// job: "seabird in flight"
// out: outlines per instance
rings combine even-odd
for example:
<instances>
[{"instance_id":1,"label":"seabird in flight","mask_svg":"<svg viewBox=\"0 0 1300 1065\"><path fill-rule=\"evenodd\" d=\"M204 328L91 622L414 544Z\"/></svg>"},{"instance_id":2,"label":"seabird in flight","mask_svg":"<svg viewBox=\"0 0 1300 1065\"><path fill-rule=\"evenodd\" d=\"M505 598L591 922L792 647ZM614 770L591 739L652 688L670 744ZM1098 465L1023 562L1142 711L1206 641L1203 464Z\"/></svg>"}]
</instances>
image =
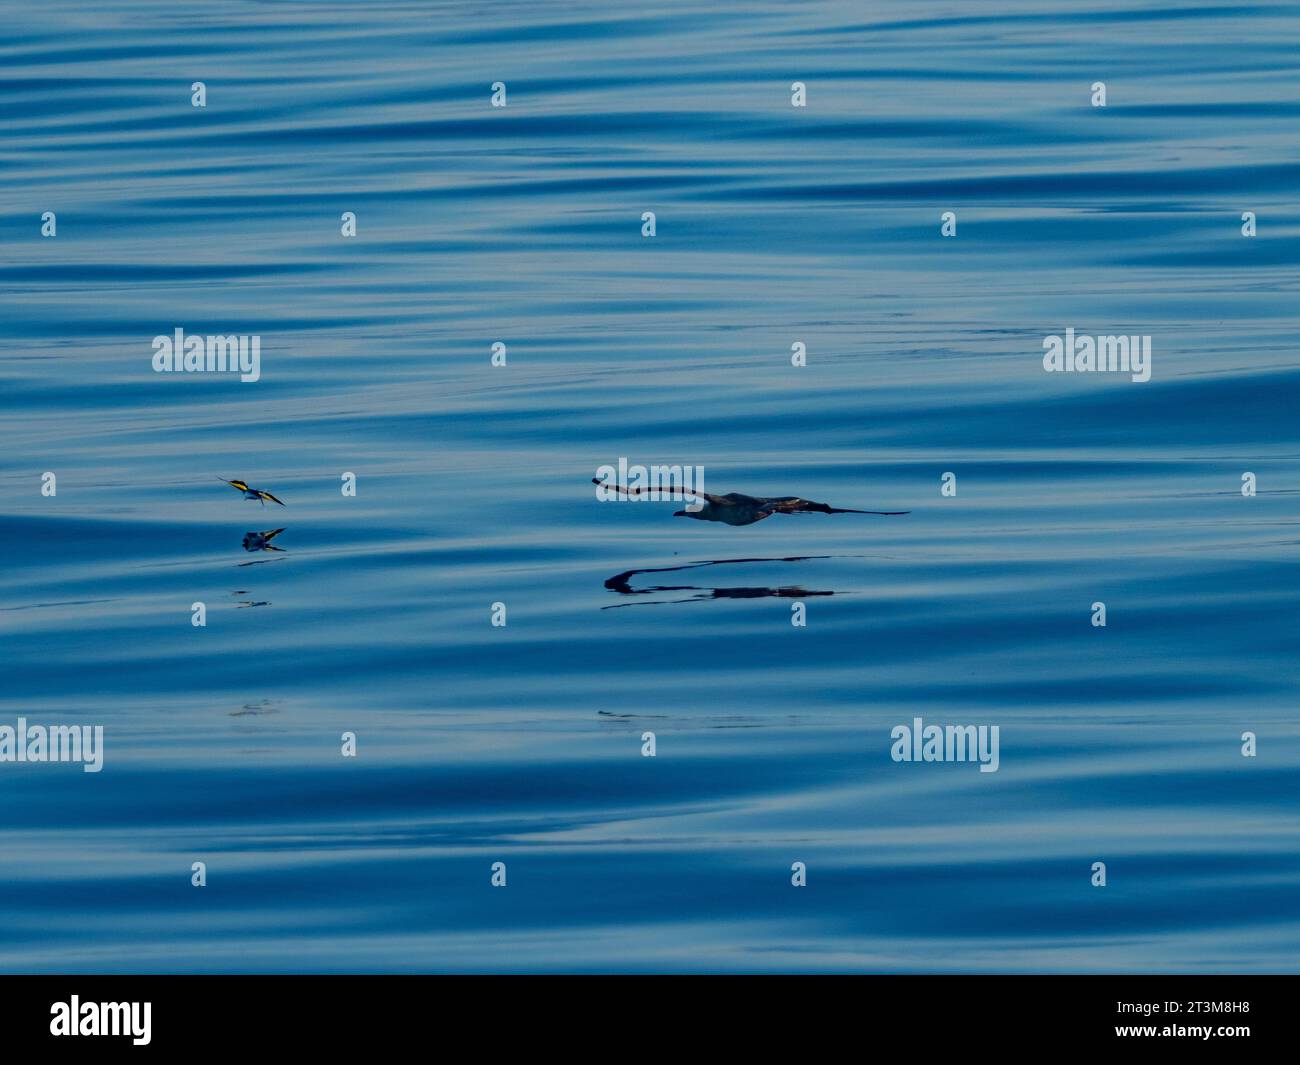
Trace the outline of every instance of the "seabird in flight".
<instances>
[{"instance_id":1,"label":"seabird in flight","mask_svg":"<svg viewBox=\"0 0 1300 1065\"><path fill-rule=\"evenodd\" d=\"M774 514L823 513L829 514L850 513L892 516L904 515L911 512L884 512L834 508L822 503L813 502L797 497L755 497L738 493L719 495L707 493L694 493L695 498L703 498L704 504L695 510L688 509L674 512L674 516L684 516L700 520L721 522L735 526L748 525L762 520ZM649 489L631 489L618 485L611 485L593 477L593 483L628 495L637 495L650 491ZM659 490L685 493L682 489Z\"/></svg>"},{"instance_id":2,"label":"seabird in flight","mask_svg":"<svg viewBox=\"0 0 1300 1065\"><path fill-rule=\"evenodd\" d=\"M245 482L238 480L228 480L216 478L242 492L244 499L261 501L264 507L267 499L282 506L286 505L269 492L250 488Z\"/></svg>"}]
</instances>

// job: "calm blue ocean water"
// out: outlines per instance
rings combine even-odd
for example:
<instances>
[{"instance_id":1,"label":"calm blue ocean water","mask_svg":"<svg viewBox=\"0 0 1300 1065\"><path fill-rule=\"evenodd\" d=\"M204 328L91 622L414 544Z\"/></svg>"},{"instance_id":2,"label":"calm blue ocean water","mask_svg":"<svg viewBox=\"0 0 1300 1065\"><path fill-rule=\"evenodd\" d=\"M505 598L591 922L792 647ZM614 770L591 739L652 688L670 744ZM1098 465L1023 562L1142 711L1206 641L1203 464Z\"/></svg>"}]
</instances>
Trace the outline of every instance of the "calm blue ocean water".
<instances>
[{"instance_id":1,"label":"calm blue ocean water","mask_svg":"<svg viewBox=\"0 0 1300 1065\"><path fill-rule=\"evenodd\" d=\"M0 48L0 552L1 721L103 725L105 767L0 763L0 969L11 971L1294 971L1300 968L1300 469L1300 206L1300 7L1292 3L946 2L695 4L52 3L7 4ZM703 464L711 491L803 496L839 507L912 511L906 517L784 515L744 528L673 518L674 503L598 504L590 477L617 460ZM261 335L261 381L153 373L151 340L174 330ZM1152 336L1153 378L1043 372L1042 338L1067 330ZM892 762L890 729L912 722L998 725L1001 768ZM216 477L271 489L287 507L244 501ZM280 528L279 552L245 552L244 534ZM958 236L940 237L941 212L957 213Z\"/></svg>"}]
</instances>

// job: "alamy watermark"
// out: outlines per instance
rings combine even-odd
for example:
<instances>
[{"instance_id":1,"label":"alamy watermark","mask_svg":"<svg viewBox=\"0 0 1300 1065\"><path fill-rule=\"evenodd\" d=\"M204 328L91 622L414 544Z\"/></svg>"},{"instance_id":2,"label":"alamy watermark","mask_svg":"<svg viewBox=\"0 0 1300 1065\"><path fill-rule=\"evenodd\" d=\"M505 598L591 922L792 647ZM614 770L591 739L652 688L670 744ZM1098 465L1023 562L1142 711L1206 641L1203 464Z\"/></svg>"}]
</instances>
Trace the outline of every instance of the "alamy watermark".
<instances>
[{"instance_id":1,"label":"alamy watermark","mask_svg":"<svg viewBox=\"0 0 1300 1065\"><path fill-rule=\"evenodd\" d=\"M84 772L95 773L103 769L103 725L30 725L25 717L18 717L16 726L0 725L0 762L82 762Z\"/></svg>"},{"instance_id":2,"label":"alamy watermark","mask_svg":"<svg viewBox=\"0 0 1300 1065\"><path fill-rule=\"evenodd\" d=\"M615 500L642 500L655 501L687 499L691 501L685 509L698 512L705 504L703 466L676 464L647 466L629 463L627 457L620 457L617 466L603 465L597 469L595 478L597 499L603 502Z\"/></svg>"},{"instance_id":3,"label":"alamy watermark","mask_svg":"<svg viewBox=\"0 0 1300 1065\"><path fill-rule=\"evenodd\" d=\"M92 1036L131 1037L133 1045L148 1045L151 1041L151 1002L82 1002L78 995L72 995L69 1002L55 1001L50 1008L51 1019L49 1029L51 1036Z\"/></svg>"},{"instance_id":4,"label":"alamy watermark","mask_svg":"<svg viewBox=\"0 0 1300 1065\"><path fill-rule=\"evenodd\" d=\"M1043 369L1048 372L1116 372L1131 373L1133 382L1145 382L1151 380L1151 336L1076 335L1072 327L1066 329L1064 337L1052 334L1043 339Z\"/></svg>"},{"instance_id":5,"label":"alamy watermark","mask_svg":"<svg viewBox=\"0 0 1300 1065\"><path fill-rule=\"evenodd\" d=\"M172 336L158 335L152 341L153 351L152 365L155 372L179 372L238 373L242 382L257 382L260 377L260 335L186 335L181 327L176 327Z\"/></svg>"},{"instance_id":6,"label":"alamy watermark","mask_svg":"<svg viewBox=\"0 0 1300 1065\"><path fill-rule=\"evenodd\" d=\"M922 718L913 718L912 725L897 725L890 731L891 738L895 741L891 749L891 758L896 762L980 762L980 773L996 772L1000 764L1000 730L998 725L923 725Z\"/></svg>"}]
</instances>

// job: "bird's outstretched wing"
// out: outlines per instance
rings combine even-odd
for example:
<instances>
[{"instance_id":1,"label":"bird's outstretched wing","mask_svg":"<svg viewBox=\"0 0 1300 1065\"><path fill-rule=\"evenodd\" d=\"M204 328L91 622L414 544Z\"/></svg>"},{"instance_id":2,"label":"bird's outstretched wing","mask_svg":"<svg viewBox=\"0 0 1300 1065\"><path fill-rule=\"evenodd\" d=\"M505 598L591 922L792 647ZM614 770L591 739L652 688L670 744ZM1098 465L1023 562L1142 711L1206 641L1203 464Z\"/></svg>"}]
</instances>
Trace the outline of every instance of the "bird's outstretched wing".
<instances>
[{"instance_id":1,"label":"bird's outstretched wing","mask_svg":"<svg viewBox=\"0 0 1300 1065\"><path fill-rule=\"evenodd\" d=\"M802 513L854 513L887 516L897 516L911 513L906 511L898 512L890 512L872 511L830 507L826 504L806 500L796 497L769 500L764 509L774 513L783 513L787 514Z\"/></svg>"},{"instance_id":2,"label":"bird's outstretched wing","mask_svg":"<svg viewBox=\"0 0 1300 1065\"><path fill-rule=\"evenodd\" d=\"M256 494L262 499L272 501L282 506L286 505L272 494L266 491L256 490Z\"/></svg>"},{"instance_id":3,"label":"bird's outstretched wing","mask_svg":"<svg viewBox=\"0 0 1300 1065\"><path fill-rule=\"evenodd\" d=\"M634 495L648 494L653 491L662 493L675 494L684 498L702 498L716 505L729 505L733 501L725 497L702 492L687 492L681 488L660 488L652 489L646 488L630 489L623 486L603 481L597 478L592 478L592 483L628 495Z\"/></svg>"},{"instance_id":4,"label":"bird's outstretched wing","mask_svg":"<svg viewBox=\"0 0 1300 1065\"><path fill-rule=\"evenodd\" d=\"M248 487L246 483L238 480L229 480L218 478L220 480L224 483L233 487L242 492L248 491Z\"/></svg>"}]
</instances>

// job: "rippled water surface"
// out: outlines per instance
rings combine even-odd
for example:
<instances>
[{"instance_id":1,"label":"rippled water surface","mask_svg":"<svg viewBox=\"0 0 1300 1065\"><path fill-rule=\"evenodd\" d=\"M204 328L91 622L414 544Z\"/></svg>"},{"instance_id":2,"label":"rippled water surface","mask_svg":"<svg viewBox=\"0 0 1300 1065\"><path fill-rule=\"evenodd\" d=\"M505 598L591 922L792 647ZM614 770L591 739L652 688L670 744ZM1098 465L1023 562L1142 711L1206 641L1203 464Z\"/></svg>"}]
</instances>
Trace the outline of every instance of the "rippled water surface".
<instances>
[{"instance_id":1,"label":"rippled water surface","mask_svg":"<svg viewBox=\"0 0 1300 1065\"><path fill-rule=\"evenodd\" d=\"M0 762L0 969L32 971L532 970L1295 971L1300 950L1300 688L1298 684L1300 9L1295 4L983 3L558 4L55 3L9 5L0 46L0 489L0 722L103 724L105 768ZM907 516L779 515L745 528L681 519L670 502L597 503L591 476L623 455L631 462L703 464L711 491L790 496ZM261 381L152 372L152 337L186 332L261 335ZM1067 330L1152 336L1152 378L1043 372L1042 338ZM889 730L911 720L1000 727L1000 768L893 762ZM217 477L272 490L286 507L244 501ZM276 551L245 551L244 534L279 529Z\"/></svg>"}]
</instances>

